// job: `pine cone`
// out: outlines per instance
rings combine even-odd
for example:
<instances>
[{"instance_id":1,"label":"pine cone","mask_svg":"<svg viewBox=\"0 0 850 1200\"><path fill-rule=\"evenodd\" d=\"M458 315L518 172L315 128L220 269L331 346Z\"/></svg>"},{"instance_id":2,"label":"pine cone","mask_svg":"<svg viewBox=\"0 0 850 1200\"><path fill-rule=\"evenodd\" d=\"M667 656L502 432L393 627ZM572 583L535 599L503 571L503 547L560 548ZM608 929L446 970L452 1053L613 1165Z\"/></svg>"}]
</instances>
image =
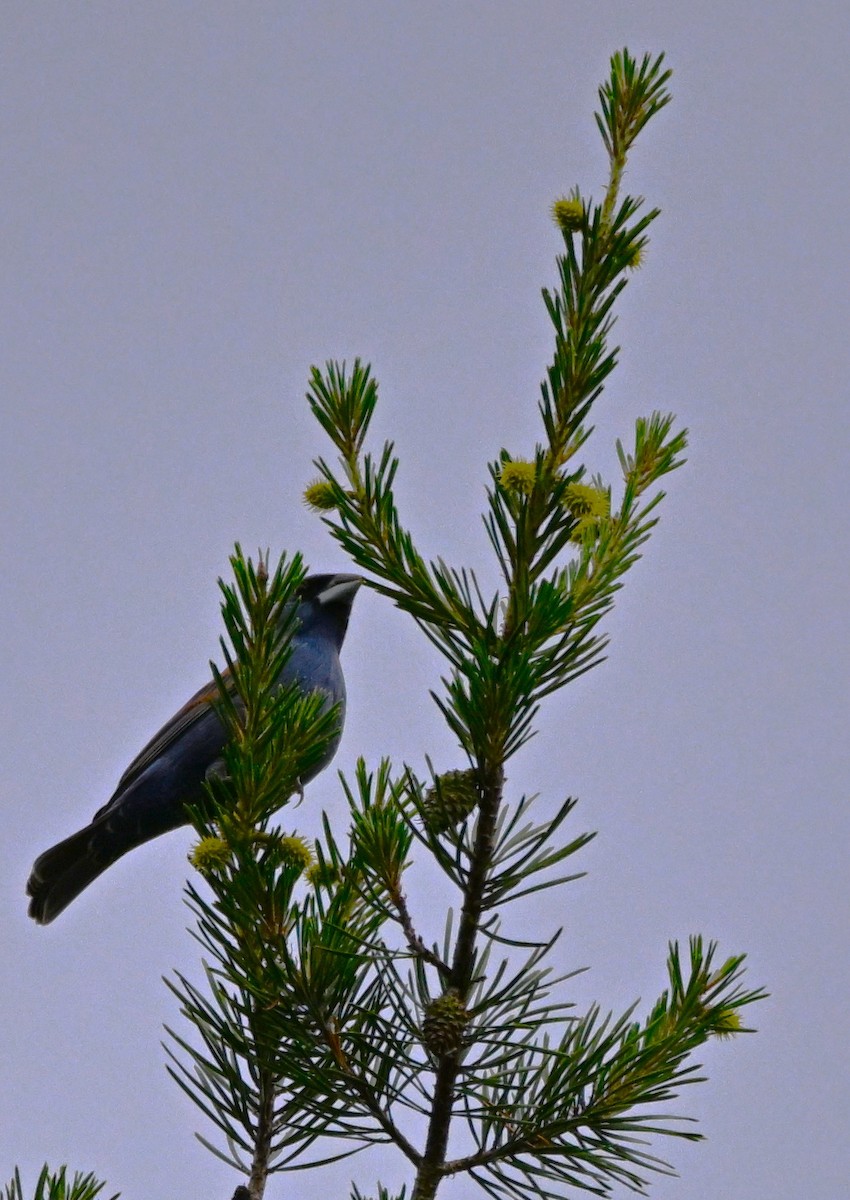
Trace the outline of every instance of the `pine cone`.
<instances>
[{"instance_id":1,"label":"pine cone","mask_svg":"<svg viewBox=\"0 0 850 1200\"><path fill-rule=\"evenodd\" d=\"M426 826L431 833L441 834L458 825L476 808L479 802L479 792L477 784L477 773L474 769L448 771L437 777L434 785L426 794L423 804L423 813Z\"/></svg>"},{"instance_id":2,"label":"pine cone","mask_svg":"<svg viewBox=\"0 0 850 1200\"><path fill-rule=\"evenodd\" d=\"M460 1047L463 1034L469 1022L469 1015L455 990L451 989L427 1005L422 1025L422 1033L424 1044L429 1051L436 1056L452 1053Z\"/></svg>"}]
</instances>

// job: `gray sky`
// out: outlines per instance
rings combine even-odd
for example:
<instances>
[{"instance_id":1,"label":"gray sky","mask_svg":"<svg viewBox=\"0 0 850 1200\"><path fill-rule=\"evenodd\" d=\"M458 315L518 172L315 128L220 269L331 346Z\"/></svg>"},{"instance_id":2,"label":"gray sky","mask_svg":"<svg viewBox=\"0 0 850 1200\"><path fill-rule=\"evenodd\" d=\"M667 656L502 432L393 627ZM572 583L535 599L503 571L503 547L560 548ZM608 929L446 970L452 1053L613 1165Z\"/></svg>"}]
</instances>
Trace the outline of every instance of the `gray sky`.
<instances>
[{"instance_id":1,"label":"gray sky","mask_svg":"<svg viewBox=\"0 0 850 1200\"><path fill-rule=\"evenodd\" d=\"M191 1137L210 1130L164 1073L161 1023L180 1023L162 974L197 969L181 896L189 834L182 831L134 852L46 931L26 919L23 886L34 855L90 818L139 746L204 679L219 636L217 588L232 542L302 550L316 569L347 566L299 495L325 445L302 400L311 363L358 354L373 363L382 391L375 438L394 437L403 462L398 499L424 550L493 574L480 521L486 461L503 445L520 455L538 438L535 405L551 339L539 289L552 281L559 240L547 208L574 184L599 194L605 168L592 117L596 88L613 49L668 51L675 100L637 145L627 185L663 208L647 258L621 304L622 363L598 410L590 466L613 474L613 441L653 408L675 411L691 431L690 465L671 478L661 526L618 600L609 662L548 702L538 738L510 771L514 792L539 789L547 806L571 792L582 798L572 829L601 831L582 861L590 876L528 919L565 927L558 965L592 969L575 984L576 999L618 1009L662 990L666 942L698 931L750 956L750 980L773 993L753 1014L759 1035L707 1048L709 1078L675 1107L699 1118L705 1144L659 1143L682 1177L654 1184L657 1200L839 1200L848 1175L848 667L846 485L850 359L847 232L850 9L843 3L363 3L4 4L0 24L2 299L3 678L2 1005L0 1180L19 1162L30 1183L43 1160L94 1170L127 1200L230 1196L238 1178ZM428 693L442 665L408 622L370 593L359 597L344 653L351 713L337 765L349 771L357 755L457 764ZM364 1189L405 1176L380 1154L331 1171L271 1183L269 1197L343 1195L352 1172ZM322 805L339 814L340 790L331 772L311 786L297 824L310 834Z\"/></svg>"}]
</instances>

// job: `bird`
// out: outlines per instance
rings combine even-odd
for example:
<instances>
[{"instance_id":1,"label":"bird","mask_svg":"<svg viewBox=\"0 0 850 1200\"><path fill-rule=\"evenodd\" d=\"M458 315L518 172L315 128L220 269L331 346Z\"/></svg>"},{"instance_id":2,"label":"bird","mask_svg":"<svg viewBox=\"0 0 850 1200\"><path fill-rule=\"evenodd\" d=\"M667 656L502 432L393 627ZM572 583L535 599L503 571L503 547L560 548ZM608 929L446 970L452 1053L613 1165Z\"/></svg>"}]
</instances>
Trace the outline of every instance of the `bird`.
<instances>
[{"instance_id":1,"label":"bird","mask_svg":"<svg viewBox=\"0 0 850 1200\"><path fill-rule=\"evenodd\" d=\"M35 861L27 885L30 915L39 925L49 924L104 871L131 849L190 821L185 806L203 800L205 778L223 770L222 754L227 734L213 705L219 695L217 685L212 681L195 694L142 749L123 774L111 798L96 813L89 824L41 854ZM325 707L338 706L338 728L324 758L300 781L303 786L330 763L338 747L344 722L346 690L339 656L356 593L363 580L353 574L312 574L305 577L297 593L296 625L290 641L290 654L279 679L280 685L294 683L305 693L317 691L326 697Z\"/></svg>"}]
</instances>

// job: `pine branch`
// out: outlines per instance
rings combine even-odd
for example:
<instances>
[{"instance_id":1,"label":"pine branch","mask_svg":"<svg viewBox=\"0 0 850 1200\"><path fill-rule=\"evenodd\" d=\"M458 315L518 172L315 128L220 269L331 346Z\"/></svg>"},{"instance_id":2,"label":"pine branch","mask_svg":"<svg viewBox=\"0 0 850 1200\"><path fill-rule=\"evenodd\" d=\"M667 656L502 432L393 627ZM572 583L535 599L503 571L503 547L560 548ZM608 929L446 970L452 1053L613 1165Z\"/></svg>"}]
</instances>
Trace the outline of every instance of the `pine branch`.
<instances>
[{"instance_id":1,"label":"pine branch","mask_svg":"<svg viewBox=\"0 0 850 1200\"><path fill-rule=\"evenodd\" d=\"M71 1179L67 1173L68 1168L64 1165L54 1172L45 1163L36 1182L33 1200L95 1200L106 1185L91 1173L84 1175L77 1171ZM25 1200L24 1192L19 1169L15 1168L14 1175L10 1183L4 1189L3 1200ZM110 1200L119 1200L119 1194L115 1193Z\"/></svg>"},{"instance_id":2,"label":"pine branch","mask_svg":"<svg viewBox=\"0 0 850 1200\"><path fill-rule=\"evenodd\" d=\"M532 735L541 703L602 661L608 640L599 627L658 520L659 481L682 464L687 434L658 412L637 421L631 447L616 442L623 482L613 488L580 461L592 431L588 421L620 354L609 342L618 298L645 251L648 229L658 214L621 190L629 153L645 123L669 101L663 56L635 60L625 50L613 57L597 117L610 172L601 204L574 190L552 207L563 238L556 288L542 293L555 345L539 395L540 441L522 458L502 449L490 464L484 526L502 578L501 592L485 595L473 570L423 558L397 507L393 489L400 464L389 441L377 454L367 448L379 390L367 364L330 364L312 371L307 401L338 457L322 460L305 497L374 589L409 614L446 661L445 676L432 696L457 742L461 762L422 781L408 765L396 773L387 759L371 772L362 759L342 788L349 815L347 840L326 815L314 848L270 824L273 813L323 755L334 732L334 715L292 689L271 691L288 651L287 605L303 569L299 558L269 574L235 555L235 586L224 588L225 657L232 683L219 675L221 717L232 735L223 778L210 780L209 804L193 814L201 840L194 857L213 894L187 889L207 963L204 989L179 976L171 985L196 1033L195 1043L172 1033L172 1075L223 1135L227 1148L207 1146L249 1176L247 1197L260 1200L269 1173L325 1164L377 1142L394 1144L414 1172L412 1200L433 1200L442 1179L463 1174L499 1200L560 1197L571 1187L606 1196L617 1182L640 1190L646 1173L668 1168L644 1147L649 1136L696 1137L646 1107L666 1102L699 1076L691 1055L709 1039L744 1032L738 1012L764 995L740 987L742 956L714 968L715 947L693 938L687 978L678 947L670 947L669 987L641 1023L632 1015L576 1014L563 986L577 971L555 976L547 963L560 932L519 940L501 925L507 904L580 877L570 861L594 835L565 833L575 799L540 819L537 796L512 796L505 767ZM415 851L438 866L458 908L447 907L442 945L426 946L405 879ZM450 1135L462 1119L475 1149L450 1159Z\"/></svg>"}]
</instances>

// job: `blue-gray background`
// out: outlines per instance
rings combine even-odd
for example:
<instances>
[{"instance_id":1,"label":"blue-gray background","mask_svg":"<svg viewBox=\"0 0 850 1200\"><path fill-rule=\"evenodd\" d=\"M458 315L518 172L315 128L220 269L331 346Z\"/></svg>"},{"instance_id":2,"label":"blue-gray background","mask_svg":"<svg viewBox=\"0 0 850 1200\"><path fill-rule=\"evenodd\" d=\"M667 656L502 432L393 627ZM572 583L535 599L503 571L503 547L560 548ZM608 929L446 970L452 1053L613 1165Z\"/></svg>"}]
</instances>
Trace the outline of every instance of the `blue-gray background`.
<instances>
[{"instance_id":1,"label":"blue-gray background","mask_svg":"<svg viewBox=\"0 0 850 1200\"><path fill-rule=\"evenodd\" d=\"M612 50L667 50L676 99L638 144L627 185L664 208L646 261L621 304L622 364L597 411L590 465L613 473L612 441L652 408L673 409L693 432L689 466L671 478L661 526L618 601L610 661L547 704L538 739L511 771L511 787L583 798L572 828L601 830L583 858L589 878L524 914L539 929L566 924L557 964L593 968L573 984L576 999L619 1008L662 989L666 941L698 930L750 955L751 979L773 993L753 1015L759 1034L705 1050L710 1083L689 1090L675 1108L698 1117L708 1143L661 1145L683 1176L654 1185L659 1200L840 1200L848 1175L848 672L846 478L848 451L848 12L845 3L364 3L10 3L0 17L2 288L3 689L2 1000L0 1175L20 1162L30 1182L44 1158L97 1171L129 1200L230 1196L238 1178L191 1138L203 1122L164 1072L160 1025L180 1021L161 974L197 968L181 897L189 835L181 832L134 853L46 931L27 921L22 888L33 856L91 816L137 748L204 678L219 632L216 585L233 543L303 550L316 569L347 567L299 495L325 445L302 400L310 363L359 354L373 363L382 387L376 437L393 436L403 460L398 501L426 551L492 572L479 519L486 462L502 446L527 454L538 434L534 403L551 340L538 288L553 280L558 238L547 209L576 182L598 195L606 172L591 113ZM441 664L406 619L368 592L358 600L345 653L351 714L337 765L349 771L357 754L457 765L428 694ZM405 1178L387 1152L320 1174L271 1183L268 1196L347 1194L345 1181ZM328 772L293 819L309 834L323 805L340 814L340 787Z\"/></svg>"}]
</instances>

